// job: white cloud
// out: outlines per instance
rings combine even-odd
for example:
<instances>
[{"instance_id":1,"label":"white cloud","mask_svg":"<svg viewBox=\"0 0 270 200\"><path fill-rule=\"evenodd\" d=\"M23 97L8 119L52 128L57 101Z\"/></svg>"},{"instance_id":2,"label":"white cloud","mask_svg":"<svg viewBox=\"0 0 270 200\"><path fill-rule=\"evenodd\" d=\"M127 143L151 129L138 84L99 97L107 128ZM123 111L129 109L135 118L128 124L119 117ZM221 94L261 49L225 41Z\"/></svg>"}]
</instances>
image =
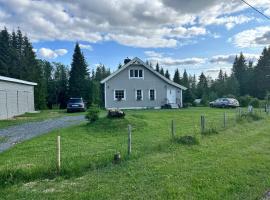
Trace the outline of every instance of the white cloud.
<instances>
[{"instance_id":1,"label":"white cloud","mask_svg":"<svg viewBox=\"0 0 270 200\"><path fill-rule=\"evenodd\" d=\"M57 55L58 56L62 56L68 53L69 52L65 49L57 49L54 51Z\"/></svg>"},{"instance_id":2,"label":"white cloud","mask_svg":"<svg viewBox=\"0 0 270 200\"><path fill-rule=\"evenodd\" d=\"M93 47L91 45L87 44L79 44L80 48L82 49L86 49L90 51L93 51Z\"/></svg>"},{"instance_id":3,"label":"white cloud","mask_svg":"<svg viewBox=\"0 0 270 200\"><path fill-rule=\"evenodd\" d=\"M11 30L20 27L24 33L26 32L32 41L46 40L47 41L61 40L70 41L80 41L94 43L108 40L117 42L123 45L146 48L151 47L157 48L164 47L172 48L182 44L189 44L185 40L196 40L198 36L207 35L212 35L207 28L208 25L221 25L231 29L237 24L242 24L254 19L237 13L248 8L241 1L225 0L207 0L203 1L193 0L181 0L177 1L173 0L157 0L153 1L143 0L116 1L98 0L64 1L66 0L41 0L37 1L27 0L0 0L0 26L6 26ZM252 0L253 5L263 9L266 13L270 7L266 0L257 1Z\"/></svg>"},{"instance_id":4,"label":"white cloud","mask_svg":"<svg viewBox=\"0 0 270 200\"><path fill-rule=\"evenodd\" d=\"M69 52L65 49L58 49L54 50L47 48L40 48L37 52L40 57L47 59L54 59L58 57L58 56L62 56L66 54L67 53Z\"/></svg>"},{"instance_id":5,"label":"white cloud","mask_svg":"<svg viewBox=\"0 0 270 200\"><path fill-rule=\"evenodd\" d=\"M237 54L229 54L225 55L217 55L212 57L209 61L211 63L227 63L231 64L233 63L235 58ZM249 54L248 53L244 54L244 55L247 61L251 61L256 62L259 58L259 54Z\"/></svg>"},{"instance_id":6,"label":"white cloud","mask_svg":"<svg viewBox=\"0 0 270 200\"><path fill-rule=\"evenodd\" d=\"M252 47L258 47L265 46L270 44L270 26L263 26L243 31L237 34L228 40L231 42L236 46L241 48Z\"/></svg>"},{"instance_id":7,"label":"white cloud","mask_svg":"<svg viewBox=\"0 0 270 200\"><path fill-rule=\"evenodd\" d=\"M163 66L167 66L165 67L171 66L188 65L197 65L205 63L206 59L204 58L193 57L189 58L180 59L174 58L167 56L163 55L165 54L154 52L156 51L146 51L143 53L148 56L147 60L148 60L151 62L155 63L157 62Z\"/></svg>"}]
</instances>

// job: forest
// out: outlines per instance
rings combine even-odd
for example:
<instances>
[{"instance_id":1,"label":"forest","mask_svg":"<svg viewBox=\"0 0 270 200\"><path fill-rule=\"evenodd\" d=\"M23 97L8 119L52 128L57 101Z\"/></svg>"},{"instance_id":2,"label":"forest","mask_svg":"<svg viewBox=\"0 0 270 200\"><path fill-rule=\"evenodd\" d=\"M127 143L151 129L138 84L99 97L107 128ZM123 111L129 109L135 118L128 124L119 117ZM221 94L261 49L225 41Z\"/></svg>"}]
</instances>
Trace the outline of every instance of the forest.
<instances>
[{"instance_id":1,"label":"forest","mask_svg":"<svg viewBox=\"0 0 270 200\"><path fill-rule=\"evenodd\" d=\"M86 60L80 48L79 43L75 44L74 51L70 67L58 62L49 62L45 60L38 59L35 53L32 45L27 36L22 34L20 30L9 32L5 27L0 33L0 75L39 83L35 89L35 105L36 109L47 109L58 108L62 109L66 108L66 104L69 97L82 97L87 102L89 106L96 105L103 106L103 91L100 81L111 74L111 70L102 64L100 64L90 71ZM183 94L184 106L192 105L195 99L202 99L202 104L207 105L208 102L220 97L234 97L238 99L243 106L253 103L255 107L259 105L260 100L268 99L268 93L270 85L270 47L265 47L262 52L258 62L254 64L250 61L247 61L243 53L236 55L232 68L232 73L228 74L220 70L217 78L215 79L202 73L197 77L188 73L185 69L182 75L177 68L174 74L171 78L168 70L156 63L155 68L152 63L148 61L145 62L152 67L158 72L171 80L188 88ZM118 68L123 67L120 62Z\"/></svg>"}]
</instances>

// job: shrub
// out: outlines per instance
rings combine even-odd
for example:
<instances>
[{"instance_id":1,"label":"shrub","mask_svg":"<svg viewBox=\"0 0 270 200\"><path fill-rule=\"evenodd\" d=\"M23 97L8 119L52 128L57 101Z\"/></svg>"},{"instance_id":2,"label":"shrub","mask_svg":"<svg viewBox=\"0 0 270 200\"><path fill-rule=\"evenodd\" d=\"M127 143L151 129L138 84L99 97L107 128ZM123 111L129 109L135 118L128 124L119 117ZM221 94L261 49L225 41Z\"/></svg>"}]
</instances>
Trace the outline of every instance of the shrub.
<instances>
[{"instance_id":1,"label":"shrub","mask_svg":"<svg viewBox=\"0 0 270 200\"><path fill-rule=\"evenodd\" d=\"M237 122L241 122L246 121L250 122L253 121L257 121L262 119L264 118L259 115L259 114L252 112L254 113L249 112L251 113L244 113L240 115L237 119Z\"/></svg>"},{"instance_id":2,"label":"shrub","mask_svg":"<svg viewBox=\"0 0 270 200\"><path fill-rule=\"evenodd\" d=\"M85 116L87 120L91 123L92 123L98 120L99 118L100 109L99 108L94 106L95 107L90 107L87 112L86 116Z\"/></svg>"},{"instance_id":3,"label":"shrub","mask_svg":"<svg viewBox=\"0 0 270 200\"><path fill-rule=\"evenodd\" d=\"M124 111L120 110L109 110L107 116L109 118L124 118L125 116L125 115Z\"/></svg>"},{"instance_id":4,"label":"shrub","mask_svg":"<svg viewBox=\"0 0 270 200\"><path fill-rule=\"evenodd\" d=\"M178 138L175 139L176 142L181 144L188 145L195 145L199 144L199 140L195 137L194 136L190 136L186 135L187 136L182 136Z\"/></svg>"},{"instance_id":5,"label":"shrub","mask_svg":"<svg viewBox=\"0 0 270 200\"><path fill-rule=\"evenodd\" d=\"M253 106L255 108L259 108L260 104L260 103L259 99L255 98L252 98L249 104Z\"/></svg>"}]
</instances>

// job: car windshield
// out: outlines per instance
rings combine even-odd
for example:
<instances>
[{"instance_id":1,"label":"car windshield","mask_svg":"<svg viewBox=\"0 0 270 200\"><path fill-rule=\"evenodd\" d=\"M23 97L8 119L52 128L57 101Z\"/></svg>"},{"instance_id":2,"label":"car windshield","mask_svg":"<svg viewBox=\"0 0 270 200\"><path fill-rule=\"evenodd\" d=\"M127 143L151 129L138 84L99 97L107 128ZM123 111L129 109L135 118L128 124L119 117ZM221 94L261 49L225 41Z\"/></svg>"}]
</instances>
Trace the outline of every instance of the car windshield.
<instances>
[{"instance_id":1,"label":"car windshield","mask_svg":"<svg viewBox=\"0 0 270 200\"><path fill-rule=\"evenodd\" d=\"M76 99L69 99L69 103L82 103L82 99L78 99L80 98Z\"/></svg>"}]
</instances>

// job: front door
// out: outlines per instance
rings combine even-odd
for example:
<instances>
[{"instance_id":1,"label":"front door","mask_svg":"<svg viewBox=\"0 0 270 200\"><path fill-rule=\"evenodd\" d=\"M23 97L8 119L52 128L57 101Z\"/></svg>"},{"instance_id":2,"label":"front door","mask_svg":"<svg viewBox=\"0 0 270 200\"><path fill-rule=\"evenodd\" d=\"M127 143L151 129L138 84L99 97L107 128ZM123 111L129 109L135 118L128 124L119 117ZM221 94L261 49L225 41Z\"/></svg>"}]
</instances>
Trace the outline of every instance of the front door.
<instances>
[{"instance_id":1,"label":"front door","mask_svg":"<svg viewBox=\"0 0 270 200\"><path fill-rule=\"evenodd\" d=\"M167 89L167 95L168 103L171 104L176 103L176 90L174 89Z\"/></svg>"}]
</instances>

